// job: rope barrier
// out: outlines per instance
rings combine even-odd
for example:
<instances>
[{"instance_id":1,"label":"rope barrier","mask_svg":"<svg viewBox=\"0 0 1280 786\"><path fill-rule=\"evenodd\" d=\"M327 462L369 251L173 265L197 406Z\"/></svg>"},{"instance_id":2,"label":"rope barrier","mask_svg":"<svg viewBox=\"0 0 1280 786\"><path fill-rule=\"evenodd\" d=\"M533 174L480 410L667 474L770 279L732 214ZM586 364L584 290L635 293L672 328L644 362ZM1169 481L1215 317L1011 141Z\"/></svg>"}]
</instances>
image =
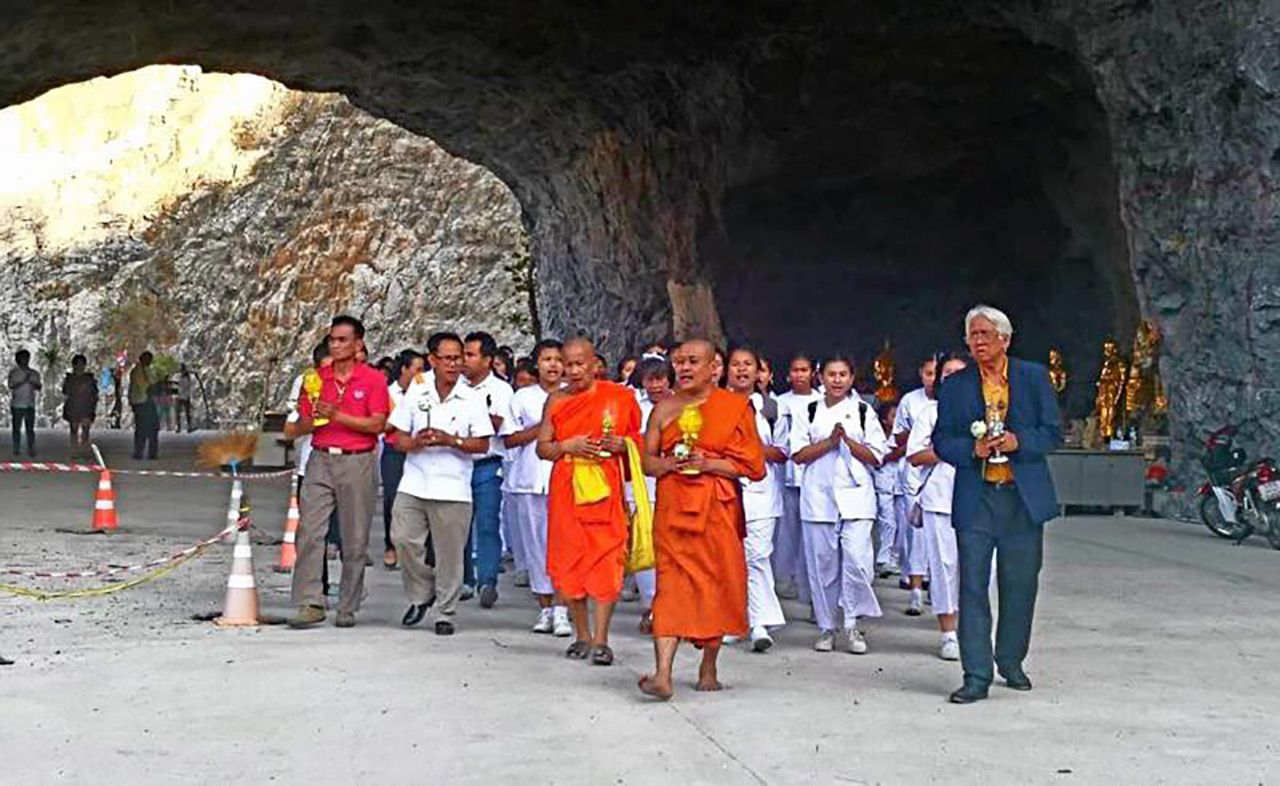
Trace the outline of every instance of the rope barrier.
<instances>
[{"instance_id":1,"label":"rope barrier","mask_svg":"<svg viewBox=\"0 0 1280 786\"><path fill-rule=\"evenodd\" d=\"M117 566L85 571L52 572L12 567L0 569L0 575L11 575L47 579L70 579L112 576L141 571L149 571L140 576L100 587L55 591L44 591L0 582L0 593L17 596L34 598L43 601L47 600L105 596L159 579L227 537L234 532L250 528L253 520L247 515L243 515L233 524L229 524L220 532L172 555L133 566Z\"/></svg>"}]
</instances>

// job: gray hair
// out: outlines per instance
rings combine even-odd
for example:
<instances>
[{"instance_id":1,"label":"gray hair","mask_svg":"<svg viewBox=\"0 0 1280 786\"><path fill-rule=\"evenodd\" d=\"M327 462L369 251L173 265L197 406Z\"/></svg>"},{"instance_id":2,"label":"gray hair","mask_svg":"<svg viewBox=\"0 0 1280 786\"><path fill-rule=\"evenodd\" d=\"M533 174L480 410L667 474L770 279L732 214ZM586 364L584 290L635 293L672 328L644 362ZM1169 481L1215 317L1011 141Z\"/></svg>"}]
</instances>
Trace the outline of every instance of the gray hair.
<instances>
[{"instance_id":1,"label":"gray hair","mask_svg":"<svg viewBox=\"0 0 1280 786\"><path fill-rule=\"evenodd\" d=\"M978 318L983 318L991 322L1000 336L1007 338L1011 338L1013 334L1013 327L1011 321L1005 313L989 305L980 304L970 309L966 316L964 323L966 337L968 335L971 323Z\"/></svg>"}]
</instances>

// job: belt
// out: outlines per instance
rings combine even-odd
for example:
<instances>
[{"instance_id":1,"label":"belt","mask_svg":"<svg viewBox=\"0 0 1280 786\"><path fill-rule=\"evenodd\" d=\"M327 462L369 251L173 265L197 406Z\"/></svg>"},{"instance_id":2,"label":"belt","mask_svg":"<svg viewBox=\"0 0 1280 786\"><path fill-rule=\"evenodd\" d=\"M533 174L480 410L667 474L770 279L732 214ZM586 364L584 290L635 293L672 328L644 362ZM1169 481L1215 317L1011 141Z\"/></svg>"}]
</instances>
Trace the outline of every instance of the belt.
<instances>
[{"instance_id":1,"label":"belt","mask_svg":"<svg viewBox=\"0 0 1280 786\"><path fill-rule=\"evenodd\" d=\"M503 461L501 456L494 455L492 456L487 456L483 458L475 459L473 463L474 466L485 465Z\"/></svg>"},{"instance_id":2,"label":"belt","mask_svg":"<svg viewBox=\"0 0 1280 786\"><path fill-rule=\"evenodd\" d=\"M371 448L356 450L350 450L333 447L315 449L332 456L341 455L360 455L373 452L376 448Z\"/></svg>"}]
</instances>

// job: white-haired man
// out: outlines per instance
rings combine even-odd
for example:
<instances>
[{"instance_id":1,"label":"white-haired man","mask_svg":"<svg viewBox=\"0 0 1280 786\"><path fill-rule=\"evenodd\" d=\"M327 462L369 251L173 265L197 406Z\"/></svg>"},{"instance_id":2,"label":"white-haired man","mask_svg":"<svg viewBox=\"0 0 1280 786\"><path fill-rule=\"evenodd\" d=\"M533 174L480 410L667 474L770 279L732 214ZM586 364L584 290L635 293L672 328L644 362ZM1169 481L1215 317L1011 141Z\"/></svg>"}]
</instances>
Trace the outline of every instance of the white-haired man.
<instances>
[{"instance_id":1,"label":"white-haired man","mask_svg":"<svg viewBox=\"0 0 1280 786\"><path fill-rule=\"evenodd\" d=\"M1025 691L1032 687L1021 665L1028 651L1043 550L1043 523L1057 515L1057 503L1045 456L1062 443L1056 398L1045 367L1007 356L1014 329L1006 314L992 307L979 304L965 318L965 339L975 364L950 376L938 391L938 418L932 439L936 456L956 468L952 516L958 544L960 577L959 639L965 684L950 695L950 702L966 704L986 698L993 675L993 660L1010 689ZM992 648L989 591L991 561L996 550L999 611L994 652Z\"/></svg>"}]
</instances>

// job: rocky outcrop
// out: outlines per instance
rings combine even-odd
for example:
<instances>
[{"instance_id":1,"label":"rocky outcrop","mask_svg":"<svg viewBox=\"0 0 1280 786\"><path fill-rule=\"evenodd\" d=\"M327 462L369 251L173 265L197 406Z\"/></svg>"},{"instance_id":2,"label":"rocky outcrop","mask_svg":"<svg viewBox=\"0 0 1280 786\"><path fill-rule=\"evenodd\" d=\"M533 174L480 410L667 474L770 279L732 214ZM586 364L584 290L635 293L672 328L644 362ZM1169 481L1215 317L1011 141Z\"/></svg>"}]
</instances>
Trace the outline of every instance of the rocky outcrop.
<instances>
[{"instance_id":1,"label":"rocky outcrop","mask_svg":"<svg viewBox=\"0 0 1280 786\"><path fill-rule=\"evenodd\" d=\"M533 328L524 273L529 255L517 204L508 189L482 168L447 154L434 143L356 109L340 96L296 93L256 76L202 75L194 68L157 67L67 88L2 114L0 120L20 138L25 179L5 197L0 233L1 350L7 358L20 345L36 350L38 367L63 366L76 351L108 363L120 350L135 355L146 346L186 362L201 374L216 417L225 420L251 419L263 406L277 407L334 313L347 311L365 319L371 353L391 354L406 346L421 347L432 330L485 328L516 347L528 347Z\"/></svg>"},{"instance_id":2,"label":"rocky outcrop","mask_svg":"<svg viewBox=\"0 0 1280 786\"><path fill-rule=\"evenodd\" d=\"M1058 332L1081 342L1068 356L1084 402L1097 333L1127 330L1140 315L1154 317L1166 337L1163 370L1171 398L1171 420L1184 467L1200 432L1226 419L1241 422L1265 444L1280 439L1276 315L1280 286L1271 180L1280 141L1276 96L1280 36L1275 5L1251 0L1079 0L882 3L612 5L585 11L579 3L553 2L503 11L456 2L432 3L429 11L373 0L356 7L316 1L254 9L197 0L157 12L123 0L82 6L56 1L6 13L0 100L18 101L56 84L159 61L196 62L212 69L259 71L295 86L335 91L490 168L511 186L523 207L537 273L539 312L549 330L604 333L609 353L672 329L707 330L749 324L753 307L777 308L775 332L824 309L833 332L878 345L884 324L908 320L924 344L954 339L960 303L998 297L1029 330L1018 338L1025 354L1036 355ZM890 279L924 261L945 255L927 286L943 293L912 309ZM783 286L808 272L815 276L803 297ZM768 273L742 285L742 269ZM901 307L866 310L869 302L903 303Z\"/></svg>"}]
</instances>

